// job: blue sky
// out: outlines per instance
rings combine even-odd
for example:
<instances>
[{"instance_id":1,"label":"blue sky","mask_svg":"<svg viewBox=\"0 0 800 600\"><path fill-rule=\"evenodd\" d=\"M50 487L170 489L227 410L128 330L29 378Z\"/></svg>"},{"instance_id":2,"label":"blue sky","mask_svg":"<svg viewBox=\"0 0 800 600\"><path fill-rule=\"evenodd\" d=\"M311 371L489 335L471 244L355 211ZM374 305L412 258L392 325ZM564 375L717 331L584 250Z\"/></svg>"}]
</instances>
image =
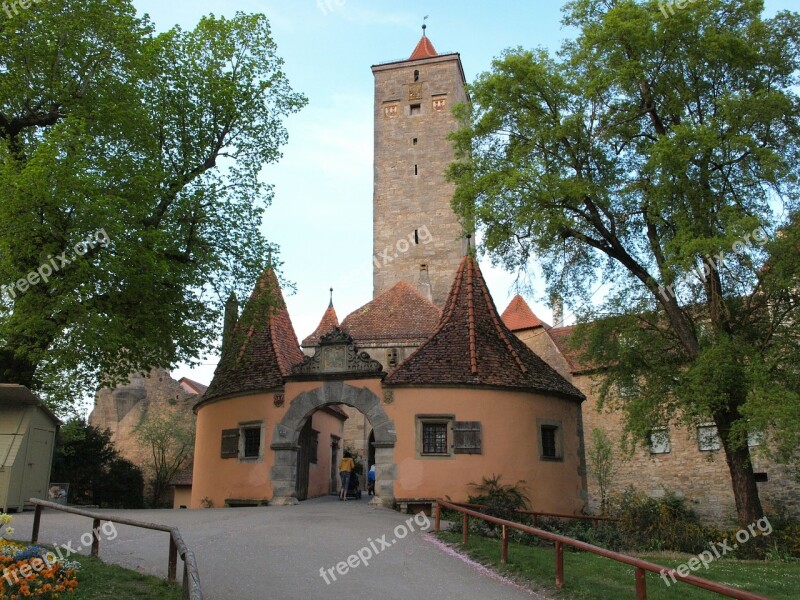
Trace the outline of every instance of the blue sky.
<instances>
[{"instance_id":1,"label":"blue sky","mask_svg":"<svg viewBox=\"0 0 800 600\"><path fill-rule=\"evenodd\" d=\"M292 86L310 99L307 107L287 120L289 142L279 163L266 167L262 176L275 187L275 199L265 216L263 228L267 238L280 244L285 277L296 284L296 294L285 297L299 339L314 330L328 302L328 287L334 287L334 303L340 319L372 298L372 146L373 64L409 56L419 39L423 17L429 14L427 34L439 52L460 52L468 82L487 69L504 48L545 46L554 51L571 32L561 26L561 1L500 1L489 2L354 0L235 0L231 2L133 0L140 13L148 13L159 31L177 24L192 29L203 14L232 15L237 11L266 13ZM515 292L515 276L485 264L484 272L496 304L502 311ZM189 377L209 384L218 356L207 356L194 370L181 365L172 375ZM550 321L551 313L543 301L544 286L540 282L526 298L538 316ZM780 8L790 8L788 0L767 1L768 15Z\"/></svg>"}]
</instances>

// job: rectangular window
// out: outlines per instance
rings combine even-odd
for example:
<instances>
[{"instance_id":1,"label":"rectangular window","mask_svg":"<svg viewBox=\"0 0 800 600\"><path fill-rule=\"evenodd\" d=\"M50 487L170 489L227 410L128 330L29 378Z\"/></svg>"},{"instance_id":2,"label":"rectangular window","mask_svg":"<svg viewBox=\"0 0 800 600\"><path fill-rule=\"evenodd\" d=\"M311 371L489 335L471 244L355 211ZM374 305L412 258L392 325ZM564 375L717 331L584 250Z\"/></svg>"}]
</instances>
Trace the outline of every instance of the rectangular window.
<instances>
[{"instance_id":1,"label":"rectangular window","mask_svg":"<svg viewBox=\"0 0 800 600\"><path fill-rule=\"evenodd\" d=\"M243 434L244 440L242 458L256 458L260 456L261 440L261 426L257 427L249 427L243 428Z\"/></svg>"},{"instance_id":2,"label":"rectangular window","mask_svg":"<svg viewBox=\"0 0 800 600\"><path fill-rule=\"evenodd\" d=\"M417 429L417 454L421 457L427 456L434 457L453 457L453 427L454 417L447 415L418 415L416 423Z\"/></svg>"},{"instance_id":3,"label":"rectangular window","mask_svg":"<svg viewBox=\"0 0 800 600\"><path fill-rule=\"evenodd\" d=\"M454 450L454 454L482 454L482 440L481 423L472 421L460 422L456 421L453 426Z\"/></svg>"},{"instance_id":4,"label":"rectangular window","mask_svg":"<svg viewBox=\"0 0 800 600\"><path fill-rule=\"evenodd\" d=\"M423 425L423 454L446 454L448 450L447 443L447 424L443 423L427 423Z\"/></svg>"},{"instance_id":5,"label":"rectangular window","mask_svg":"<svg viewBox=\"0 0 800 600\"><path fill-rule=\"evenodd\" d=\"M720 443L716 426L712 424L705 424L697 427L697 431L698 449L701 451L716 451L720 449Z\"/></svg>"},{"instance_id":6,"label":"rectangular window","mask_svg":"<svg viewBox=\"0 0 800 600\"><path fill-rule=\"evenodd\" d=\"M671 448L668 430L666 427L660 427L652 430L649 435L650 454L663 454L671 452Z\"/></svg>"},{"instance_id":7,"label":"rectangular window","mask_svg":"<svg viewBox=\"0 0 800 600\"><path fill-rule=\"evenodd\" d=\"M419 104L411 104L410 107L410 115L414 116L415 115L420 115L421 113L421 105Z\"/></svg>"},{"instance_id":8,"label":"rectangular window","mask_svg":"<svg viewBox=\"0 0 800 600\"><path fill-rule=\"evenodd\" d=\"M539 435L539 452L541 460L554 461L559 461L563 460L563 443L561 422L557 420L545 419L540 419L536 422Z\"/></svg>"}]
</instances>

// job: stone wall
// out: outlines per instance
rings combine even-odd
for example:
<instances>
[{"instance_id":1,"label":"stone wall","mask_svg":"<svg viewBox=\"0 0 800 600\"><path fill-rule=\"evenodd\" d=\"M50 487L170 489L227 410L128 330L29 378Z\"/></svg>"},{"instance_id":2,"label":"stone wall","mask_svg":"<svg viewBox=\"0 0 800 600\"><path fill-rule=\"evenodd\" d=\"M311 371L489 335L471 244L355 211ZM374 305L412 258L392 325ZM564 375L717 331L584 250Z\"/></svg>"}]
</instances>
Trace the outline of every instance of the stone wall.
<instances>
[{"instance_id":1,"label":"stone wall","mask_svg":"<svg viewBox=\"0 0 800 600\"><path fill-rule=\"evenodd\" d=\"M415 286L440 307L444 304L458 266L466 251L466 242L462 226L450 207L455 186L445 180L445 170L455 157L447 135L459 127L451 112L453 105L467 101L459 55L446 55L427 59L395 63L373 67L375 79L374 174L374 245L373 268L374 296L390 288L399 280L404 280Z\"/></svg>"},{"instance_id":2,"label":"stone wall","mask_svg":"<svg viewBox=\"0 0 800 600\"><path fill-rule=\"evenodd\" d=\"M593 428L602 429L615 445L619 470L613 481L611 494L619 494L631 485L652 497L662 497L667 490L685 497L690 507L705 521L725 525L734 523L736 514L730 476L723 450L700 451L696 432L673 424L668 427L670 446L669 453L654 454L643 444L639 444L630 456L618 449L623 430L623 416L618 412L599 410L596 389L599 375L571 373L567 362L544 330L536 329L519 332L519 337L541 357L582 391L587 397L582 410L587 459ZM751 448L755 472L768 479L758 484L761 501L766 512L771 515L781 514L800 518L800 484L786 468L764 457L762 448L755 446ZM587 479L590 511L598 511L600 503L600 492L589 467Z\"/></svg>"},{"instance_id":3,"label":"stone wall","mask_svg":"<svg viewBox=\"0 0 800 600\"><path fill-rule=\"evenodd\" d=\"M100 429L110 429L112 436L112 440L122 456L140 466L149 464L148 450L141 446L135 436L134 430L146 412L168 406L177 406L180 410L185 411L187 419L195 419L191 408L199 396L187 392L180 383L171 377L165 370L154 369L148 376L132 375L128 383L111 389L102 389L96 395L94 408L89 417L89 424Z\"/></svg>"}]
</instances>

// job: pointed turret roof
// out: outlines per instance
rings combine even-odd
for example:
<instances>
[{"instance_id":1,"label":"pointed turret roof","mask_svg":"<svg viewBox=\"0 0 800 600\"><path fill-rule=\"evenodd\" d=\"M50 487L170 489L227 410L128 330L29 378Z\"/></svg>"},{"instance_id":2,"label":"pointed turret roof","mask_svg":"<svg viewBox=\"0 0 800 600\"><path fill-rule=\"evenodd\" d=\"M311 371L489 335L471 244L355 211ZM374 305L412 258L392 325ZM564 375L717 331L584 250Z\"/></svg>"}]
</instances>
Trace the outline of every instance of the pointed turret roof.
<instances>
[{"instance_id":1,"label":"pointed turret roof","mask_svg":"<svg viewBox=\"0 0 800 600\"><path fill-rule=\"evenodd\" d=\"M385 340L406 341L420 343L427 339L437 327L441 314L439 308L421 294L409 283L401 280L391 288L380 294L370 302L352 312L342 321L341 329L353 338L357 344Z\"/></svg>"},{"instance_id":2,"label":"pointed turret roof","mask_svg":"<svg viewBox=\"0 0 800 600\"><path fill-rule=\"evenodd\" d=\"M504 324L512 331L518 331L540 327L550 328L549 326L537 317L523 298L517 293L502 314L501 318Z\"/></svg>"},{"instance_id":3,"label":"pointed turret roof","mask_svg":"<svg viewBox=\"0 0 800 600\"><path fill-rule=\"evenodd\" d=\"M408 60L416 60L434 57L439 55L423 30L423 35Z\"/></svg>"},{"instance_id":4,"label":"pointed turret roof","mask_svg":"<svg viewBox=\"0 0 800 600\"><path fill-rule=\"evenodd\" d=\"M466 256L460 264L437 330L422 346L386 377L385 383L389 385L408 386L465 386L518 389L558 396L583 401L585 396L548 365L510 331L501 320L477 262L472 256Z\"/></svg>"},{"instance_id":5,"label":"pointed turret roof","mask_svg":"<svg viewBox=\"0 0 800 600\"><path fill-rule=\"evenodd\" d=\"M331 332L335 328L339 326L339 320L333 305L332 297L328 307L324 313L315 331L304 339L301 345L305 347L318 345L320 337L325 334Z\"/></svg>"},{"instance_id":6,"label":"pointed turret roof","mask_svg":"<svg viewBox=\"0 0 800 600\"><path fill-rule=\"evenodd\" d=\"M210 386L197 406L215 399L265 391L281 387L285 376L289 375L293 366L302 362L304 356L298 345L297 338L276 276L272 268L267 268L254 289L242 313L224 350Z\"/></svg>"}]
</instances>

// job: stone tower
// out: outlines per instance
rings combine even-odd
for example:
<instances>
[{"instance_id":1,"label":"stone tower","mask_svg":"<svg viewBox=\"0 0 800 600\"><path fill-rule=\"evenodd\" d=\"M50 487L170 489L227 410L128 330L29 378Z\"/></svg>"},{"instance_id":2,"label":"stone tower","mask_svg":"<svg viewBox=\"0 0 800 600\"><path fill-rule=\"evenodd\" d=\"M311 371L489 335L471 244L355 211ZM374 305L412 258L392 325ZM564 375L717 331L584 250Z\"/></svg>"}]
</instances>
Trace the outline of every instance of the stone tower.
<instances>
[{"instance_id":1,"label":"stone tower","mask_svg":"<svg viewBox=\"0 0 800 600\"><path fill-rule=\"evenodd\" d=\"M454 151L447 135L460 126L451 111L453 105L468 101L462 64L458 53L438 54L425 34L423 25L423 36L409 59L372 66L375 82L374 118L373 293L375 298L401 280L408 282L439 306L443 306L460 262L467 250L467 243L461 223L450 206L455 186L445 179L445 170L454 159Z\"/></svg>"}]
</instances>

